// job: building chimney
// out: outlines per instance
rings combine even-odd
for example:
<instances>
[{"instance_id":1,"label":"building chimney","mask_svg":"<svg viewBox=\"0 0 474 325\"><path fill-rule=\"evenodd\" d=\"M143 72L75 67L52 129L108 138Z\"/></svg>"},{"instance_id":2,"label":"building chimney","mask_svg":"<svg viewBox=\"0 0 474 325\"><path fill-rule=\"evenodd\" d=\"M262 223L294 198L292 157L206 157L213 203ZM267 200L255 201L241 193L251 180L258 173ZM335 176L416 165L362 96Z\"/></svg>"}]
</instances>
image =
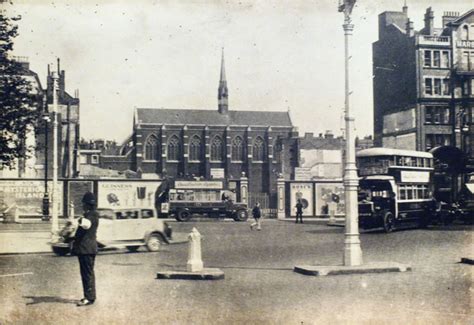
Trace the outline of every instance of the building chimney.
<instances>
[{"instance_id":1,"label":"building chimney","mask_svg":"<svg viewBox=\"0 0 474 325\"><path fill-rule=\"evenodd\" d=\"M414 35L414 27L413 22L409 19L407 20L406 29L406 35L409 37L413 37Z\"/></svg>"},{"instance_id":2,"label":"building chimney","mask_svg":"<svg viewBox=\"0 0 474 325\"><path fill-rule=\"evenodd\" d=\"M304 138L313 138L313 133L306 132L304 136Z\"/></svg>"},{"instance_id":3,"label":"building chimney","mask_svg":"<svg viewBox=\"0 0 474 325\"><path fill-rule=\"evenodd\" d=\"M325 138L329 139L334 138L334 134L333 136L332 131L328 130L326 130L326 132L324 136Z\"/></svg>"},{"instance_id":4,"label":"building chimney","mask_svg":"<svg viewBox=\"0 0 474 325\"><path fill-rule=\"evenodd\" d=\"M402 9L404 14L407 15L408 13L408 8L406 0L405 0L404 5Z\"/></svg>"},{"instance_id":5,"label":"building chimney","mask_svg":"<svg viewBox=\"0 0 474 325\"><path fill-rule=\"evenodd\" d=\"M442 19L442 21L443 27L444 27L451 22L455 20L459 17L459 12L456 12L450 11L448 12L444 12Z\"/></svg>"},{"instance_id":6,"label":"building chimney","mask_svg":"<svg viewBox=\"0 0 474 325\"><path fill-rule=\"evenodd\" d=\"M434 31L434 13L431 7L430 7L426 10L424 18L425 28L424 27L426 35L433 35Z\"/></svg>"}]
</instances>

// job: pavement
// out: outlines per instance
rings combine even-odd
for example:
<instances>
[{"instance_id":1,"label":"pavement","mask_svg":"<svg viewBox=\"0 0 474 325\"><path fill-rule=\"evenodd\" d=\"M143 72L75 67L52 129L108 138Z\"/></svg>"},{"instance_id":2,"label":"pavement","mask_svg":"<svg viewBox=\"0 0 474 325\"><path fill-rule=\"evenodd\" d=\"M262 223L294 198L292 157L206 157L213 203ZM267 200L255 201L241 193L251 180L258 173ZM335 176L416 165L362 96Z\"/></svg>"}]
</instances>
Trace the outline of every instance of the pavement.
<instances>
[{"instance_id":1,"label":"pavement","mask_svg":"<svg viewBox=\"0 0 474 325\"><path fill-rule=\"evenodd\" d=\"M249 222L190 222L173 224L173 229L178 233L188 234L195 226L202 235L202 255L205 268L218 268L225 272L225 278L218 281L164 280L156 278L157 272L186 268L188 245L166 245L161 252L151 253L141 250L133 254L124 250L101 252L96 259L96 275L98 299L94 305L79 309L74 304L83 296L77 259L72 257L56 257L52 253L0 255L0 324L198 324L296 324L431 324L473 324L473 269L471 265L460 263L460 256L472 255L473 226L459 225L402 230L388 234L378 231L360 233L364 263L383 262L394 262L412 265L411 272L340 275L323 277L305 276L293 271L294 266L303 264L324 265L338 265L342 261L344 229L315 222L299 224L274 220L263 220L262 231L250 231Z\"/></svg>"}]
</instances>

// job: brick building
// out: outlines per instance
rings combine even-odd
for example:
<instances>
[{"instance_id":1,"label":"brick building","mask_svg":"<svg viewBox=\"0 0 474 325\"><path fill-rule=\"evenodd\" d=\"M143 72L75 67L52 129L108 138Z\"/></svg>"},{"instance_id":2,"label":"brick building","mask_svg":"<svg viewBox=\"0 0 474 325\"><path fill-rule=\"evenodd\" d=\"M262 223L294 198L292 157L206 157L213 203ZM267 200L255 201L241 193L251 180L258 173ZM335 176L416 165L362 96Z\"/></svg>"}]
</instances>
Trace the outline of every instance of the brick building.
<instances>
[{"instance_id":1,"label":"brick building","mask_svg":"<svg viewBox=\"0 0 474 325\"><path fill-rule=\"evenodd\" d=\"M298 161L298 137L296 129L293 125L288 112L266 111L245 111L231 110L229 106L229 96L225 72L224 57L222 57L220 78L218 90L218 110L146 108L136 108L134 113L133 130L132 136L123 143L120 155L101 156L100 167L121 170L130 169L141 174L142 178L161 178L165 175L176 177L201 177L208 179L223 173L230 182L237 182L244 173L249 178L249 193L254 196L265 195L271 198L276 191L276 181L279 173L289 180Z\"/></svg>"},{"instance_id":2,"label":"brick building","mask_svg":"<svg viewBox=\"0 0 474 325\"><path fill-rule=\"evenodd\" d=\"M462 150L469 158L468 167L474 168L474 139L473 116L474 94L474 9L462 14L452 12L445 12L442 18L442 26L435 27L434 14L431 8L426 9L423 28L417 31L408 17L408 8L405 4L401 12L384 12L379 15L379 39L373 44L374 136L375 145L394 148L425 151L440 146L453 146Z\"/></svg>"}]
</instances>

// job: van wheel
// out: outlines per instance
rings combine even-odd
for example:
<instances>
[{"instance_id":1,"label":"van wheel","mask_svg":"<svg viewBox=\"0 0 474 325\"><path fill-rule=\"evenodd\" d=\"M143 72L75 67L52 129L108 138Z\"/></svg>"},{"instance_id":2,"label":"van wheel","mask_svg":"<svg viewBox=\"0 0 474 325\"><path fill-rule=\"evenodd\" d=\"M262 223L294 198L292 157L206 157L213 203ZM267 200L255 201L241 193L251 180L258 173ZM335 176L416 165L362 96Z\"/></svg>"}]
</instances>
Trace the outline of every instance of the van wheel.
<instances>
[{"instance_id":1,"label":"van wheel","mask_svg":"<svg viewBox=\"0 0 474 325\"><path fill-rule=\"evenodd\" d=\"M185 210L180 210L182 211L179 211L176 219L181 222L183 222L187 221L191 218L191 214L190 212Z\"/></svg>"},{"instance_id":2,"label":"van wheel","mask_svg":"<svg viewBox=\"0 0 474 325\"><path fill-rule=\"evenodd\" d=\"M159 234L151 234L146 243L147 250L151 252L156 252L160 250L161 246L164 241L161 235Z\"/></svg>"},{"instance_id":3,"label":"van wheel","mask_svg":"<svg viewBox=\"0 0 474 325\"><path fill-rule=\"evenodd\" d=\"M130 252L136 252L139 248L141 246L126 246L126 249Z\"/></svg>"},{"instance_id":4,"label":"van wheel","mask_svg":"<svg viewBox=\"0 0 474 325\"><path fill-rule=\"evenodd\" d=\"M386 212L384 215L383 220L383 224L384 230L387 234L388 233L392 232L395 228L395 220L393 214L390 212Z\"/></svg>"},{"instance_id":5,"label":"van wheel","mask_svg":"<svg viewBox=\"0 0 474 325\"><path fill-rule=\"evenodd\" d=\"M246 210L242 209L243 210L239 210L235 213L234 220L237 221L246 221L248 218L248 212Z\"/></svg>"}]
</instances>

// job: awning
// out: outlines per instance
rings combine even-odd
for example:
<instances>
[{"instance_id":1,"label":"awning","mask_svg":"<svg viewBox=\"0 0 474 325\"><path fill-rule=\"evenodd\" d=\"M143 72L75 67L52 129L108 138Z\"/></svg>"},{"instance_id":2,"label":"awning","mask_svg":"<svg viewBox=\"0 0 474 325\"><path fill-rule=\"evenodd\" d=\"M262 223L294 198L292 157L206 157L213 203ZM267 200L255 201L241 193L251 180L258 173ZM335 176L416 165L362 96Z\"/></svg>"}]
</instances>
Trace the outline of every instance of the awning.
<instances>
[{"instance_id":1,"label":"awning","mask_svg":"<svg viewBox=\"0 0 474 325\"><path fill-rule=\"evenodd\" d=\"M474 194L474 183L467 183L465 184L469 191L473 194Z\"/></svg>"}]
</instances>

